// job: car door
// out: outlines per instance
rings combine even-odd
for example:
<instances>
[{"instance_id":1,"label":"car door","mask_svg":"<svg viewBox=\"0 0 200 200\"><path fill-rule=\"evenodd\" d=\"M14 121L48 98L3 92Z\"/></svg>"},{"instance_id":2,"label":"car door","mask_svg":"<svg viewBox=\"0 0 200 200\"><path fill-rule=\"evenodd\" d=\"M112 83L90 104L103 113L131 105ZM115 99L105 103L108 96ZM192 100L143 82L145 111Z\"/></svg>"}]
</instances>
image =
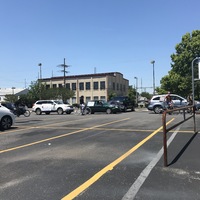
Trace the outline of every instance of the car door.
<instances>
[{"instance_id":1,"label":"car door","mask_svg":"<svg viewBox=\"0 0 200 200\"><path fill-rule=\"evenodd\" d=\"M50 102L48 101L43 101L42 104L42 108L41 106L42 110L43 111L51 111L52 107Z\"/></svg>"},{"instance_id":2,"label":"car door","mask_svg":"<svg viewBox=\"0 0 200 200\"><path fill-rule=\"evenodd\" d=\"M174 107L178 107L185 106L185 103L184 98L180 97L181 96L171 95L172 100L174 105Z\"/></svg>"},{"instance_id":3,"label":"car door","mask_svg":"<svg viewBox=\"0 0 200 200\"><path fill-rule=\"evenodd\" d=\"M100 101L95 101L95 112L103 112L107 109L102 105L104 104Z\"/></svg>"}]
</instances>

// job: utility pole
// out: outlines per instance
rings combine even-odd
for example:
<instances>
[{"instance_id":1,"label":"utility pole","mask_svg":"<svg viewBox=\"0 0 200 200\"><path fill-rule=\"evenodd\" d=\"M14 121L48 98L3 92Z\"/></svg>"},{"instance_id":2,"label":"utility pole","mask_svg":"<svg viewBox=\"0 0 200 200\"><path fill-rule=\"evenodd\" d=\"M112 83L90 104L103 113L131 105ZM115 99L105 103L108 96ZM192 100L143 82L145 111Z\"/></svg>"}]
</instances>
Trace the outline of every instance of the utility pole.
<instances>
[{"instance_id":1,"label":"utility pole","mask_svg":"<svg viewBox=\"0 0 200 200\"><path fill-rule=\"evenodd\" d=\"M68 66L70 65L66 65L65 62L65 57L64 59L64 63L59 65L58 66L58 67L62 67L63 69L60 71L64 73L63 80L64 78L64 88L66 88L66 73L68 73L68 71L66 71L66 68L70 67Z\"/></svg>"}]
</instances>

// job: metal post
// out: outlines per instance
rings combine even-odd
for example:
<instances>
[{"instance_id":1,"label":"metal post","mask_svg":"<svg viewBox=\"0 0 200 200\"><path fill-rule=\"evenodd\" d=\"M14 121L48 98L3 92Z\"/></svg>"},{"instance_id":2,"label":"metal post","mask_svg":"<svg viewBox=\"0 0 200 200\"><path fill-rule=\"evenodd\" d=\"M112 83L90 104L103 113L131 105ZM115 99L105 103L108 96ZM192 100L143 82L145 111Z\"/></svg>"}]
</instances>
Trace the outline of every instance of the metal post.
<instances>
[{"instance_id":1,"label":"metal post","mask_svg":"<svg viewBox=\"0 0 200 200\"><path fill-rule=\"evenodd\" d=\"M39 63L38 65L40 68L40 79L42 79L42 70L41 69L42 63Z\"/></svg>"},{"instance_id":2,"label":"metal post","mask_svg":"<svg viewBox=\"0 0 200 200\"><path fill-rule=\"evenodd\" d=\"M135 80L136 78L136 106L138 102L138 91L137 93L138 85L138 77L134 77Z\"/></svg>"},{"instance_id":3,"label":"metal post","mask_svg":"<svg viewBox=\"0 0 200 200\"><path fill-rule=\"evenodd\" d=\"M192 60L192 94L193 108L194 123L194 132L196 132L195 116L195 104L194 95L195 97L194 92L194 61L198 60L198 65L200 62L200 57L196 57L196 58Z\"/></svg>"},{"instance_id":4,"label":"metal post","mask_svg":"<svg viewBox=\"0 0 200 200\"><path fill-rule=\"evenodd\" d=\"M152 63L150 64L153 64L153 95L155 95L155 74L154 65L155 61L154 60L150 62Z\"/></svg>"}]
</instances>

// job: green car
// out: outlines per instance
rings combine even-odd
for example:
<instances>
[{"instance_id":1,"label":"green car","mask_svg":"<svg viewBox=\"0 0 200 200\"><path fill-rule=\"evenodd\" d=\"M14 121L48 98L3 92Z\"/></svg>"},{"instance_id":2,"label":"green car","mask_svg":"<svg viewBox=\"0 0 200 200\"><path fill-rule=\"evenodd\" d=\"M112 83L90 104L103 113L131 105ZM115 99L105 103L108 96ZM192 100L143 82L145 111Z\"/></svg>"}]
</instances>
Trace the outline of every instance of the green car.
<instances>
[{"instance_id":1,"label":"green car","mask_svg":"<svg viewBox=\"0 0 200 200\"><path fill-rule=\"evenodd\" d=\"M96 112L106 112L108 114L114 113L121 112L120 107L116 104L111 104L103 100L92 100L88 102L87 103L87 107L91 109L90 110L91 114L94 114Z\"/></svg>"}]
</instances>

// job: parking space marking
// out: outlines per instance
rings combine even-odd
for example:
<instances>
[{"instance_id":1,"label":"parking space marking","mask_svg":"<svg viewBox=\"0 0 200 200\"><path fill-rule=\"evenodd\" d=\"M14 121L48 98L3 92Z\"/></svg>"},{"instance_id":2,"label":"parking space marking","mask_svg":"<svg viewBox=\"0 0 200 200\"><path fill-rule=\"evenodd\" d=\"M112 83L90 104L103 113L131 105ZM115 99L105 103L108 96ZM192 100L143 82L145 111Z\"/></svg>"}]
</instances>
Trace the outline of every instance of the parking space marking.
<instances>
[{"instance_id":1,"label":"parking space marking","mask_svg":"<svg viewBox=\"0 0 200 200\"><path fill-rule=\"evenodd\" d=\"M37 126L30 126L32 127L26 126L20 126L22 127L26 127L28 128L17 129L11 130L4 132L0 132L0 136L1 135L10 133L17 132L21 131L26 130L37 128L48 128L49 124L45 125ZM76 120L66 121L55 123L52 124L51 122L51 125L55 125L54 124L56 125L69 122L79 121L86 120L84 119L80 119ZM88 118L86 119L90 119L92 118ZM14 125L13 129L15 127Z\"/></svg>"},{"instance_id":2,"label":"parking space marking","mask_svg":"<svg viewBox=\"0 0 200 200\"><path fill-rule=\"evenodd\" d=\"M121 162L130 155L143 145L145 143L149 140L155 135L163 129L162 125L161 127L156 130L148 136L141 141L136 145L134 146L128 151L118 158L108 165L98 172L85 182L74 190L60 200L70 200L75 198L76 197L85 190L89 187L105 174L109 171L113 170L114 167ZM174 119L174 118L167 122L167 125L173 121Z\"/></svg>"},{"instance_id":3,"label":"parking space marking","mask_svg":"<svg viewBox=\"0 0 200 200\"><path fill-rule=\"evenodd\" d=\"M79 129L81 130L74 131L70 133L63 134L58 136L56 136L49 138L45 139L30 143L19 146L18 146L11 148L3 150L0 150L0 154L3 153L16 150L19 149L31 146L45 142L52 140L53 140L64 137L74 134L82 132L87 130L91 130L97 128L97 127L101 127L107 125L116 123L130 119L131 118L125 118L123 119L118 120L110 122L109 122L102 124L87 128Z\"/></svg>"}]
</instances>

